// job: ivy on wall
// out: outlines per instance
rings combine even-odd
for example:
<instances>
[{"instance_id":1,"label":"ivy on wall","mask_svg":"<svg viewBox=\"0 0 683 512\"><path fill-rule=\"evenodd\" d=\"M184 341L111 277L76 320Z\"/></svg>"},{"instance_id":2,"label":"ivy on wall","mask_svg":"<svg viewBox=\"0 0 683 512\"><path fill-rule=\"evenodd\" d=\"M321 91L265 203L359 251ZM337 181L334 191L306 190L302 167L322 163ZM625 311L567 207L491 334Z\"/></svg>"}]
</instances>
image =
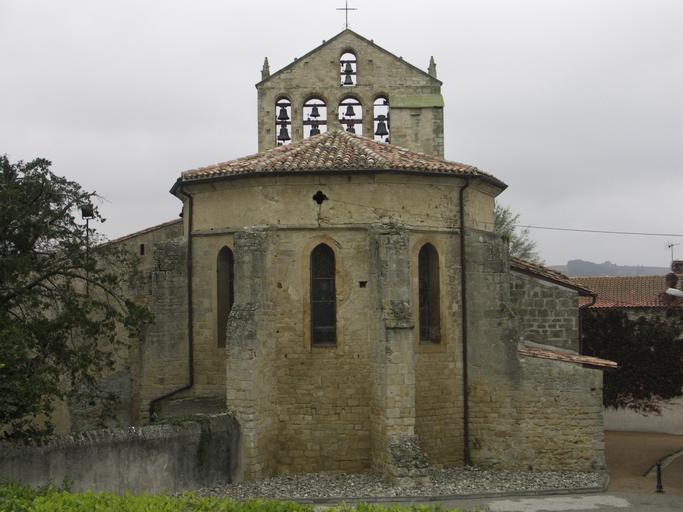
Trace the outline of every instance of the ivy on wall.
<instances>
[{"instance_id":1,"label":"ivy on wall","mask_svg":"<svg viewBox=\"0 0 683 512\"><path fill-rule=\"evenodd\" d=\"M630 318L625 312L617 310L597 310L583 309L581 313L582 317L582 338L584 354L616 361L619 365L619 369L604 372L604 381L603 398L605 406L629 408L645 412L658 412L661 400L682 395L683 384L683 342L678 339L683 329L683 311L673 310L654 316L641 316L635 319Z\"/></svg>"}]
</instances>

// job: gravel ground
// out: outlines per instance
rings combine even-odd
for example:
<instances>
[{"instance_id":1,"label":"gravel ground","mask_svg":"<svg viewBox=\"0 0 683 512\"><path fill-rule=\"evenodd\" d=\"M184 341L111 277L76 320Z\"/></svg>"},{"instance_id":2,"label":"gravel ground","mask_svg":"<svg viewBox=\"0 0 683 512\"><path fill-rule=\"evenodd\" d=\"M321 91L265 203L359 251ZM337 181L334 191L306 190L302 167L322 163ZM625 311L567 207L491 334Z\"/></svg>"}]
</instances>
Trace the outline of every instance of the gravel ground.
<instances>
[{"instance_id":1,"label":"gravel ground","mask_svg":"<svg viewBox=\"0 0 683 512\"><path fill-rule=\"evenodd\" d=\"M605 473L491 471L474 468L455 468L451 469L429 471L430 483L411 487L392 486L386 483L379 476L366 474L327 474L319 473L303 475L286 475L255 482L229 484L224 486L201 489L198 494L206 496L226 496L239 500L261 498L299 500L333 498L372 498L410 496L440 496L463 495L508 492L575 489L600 489L604 485Z\"/></svg>"}]
</instances>

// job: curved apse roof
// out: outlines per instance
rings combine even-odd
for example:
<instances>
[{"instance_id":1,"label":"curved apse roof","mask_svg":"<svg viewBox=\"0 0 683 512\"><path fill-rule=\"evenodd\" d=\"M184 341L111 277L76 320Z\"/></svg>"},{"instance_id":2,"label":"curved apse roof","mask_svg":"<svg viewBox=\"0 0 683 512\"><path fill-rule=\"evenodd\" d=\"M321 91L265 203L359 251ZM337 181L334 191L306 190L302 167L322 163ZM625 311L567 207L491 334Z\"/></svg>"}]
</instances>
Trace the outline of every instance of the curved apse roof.
<instances>
[{"instance_id":1,"label":"curved apse roof","mask_svg":"<svg viewBox=\"0 0 683 512\"><path fill-rule=\"evenodd\" d=\"M418 174L449 175L478 178L502 189L507 187L503 182L474 166L445 160L434 156L411 151L395 145L376 142L371 139L336 130L311 137L307 139L234 160L183 172L171 191L181 185L193 182L241 176L258 175L347 172L369 172L394 171Z\"/></svg>"}]
</instances>

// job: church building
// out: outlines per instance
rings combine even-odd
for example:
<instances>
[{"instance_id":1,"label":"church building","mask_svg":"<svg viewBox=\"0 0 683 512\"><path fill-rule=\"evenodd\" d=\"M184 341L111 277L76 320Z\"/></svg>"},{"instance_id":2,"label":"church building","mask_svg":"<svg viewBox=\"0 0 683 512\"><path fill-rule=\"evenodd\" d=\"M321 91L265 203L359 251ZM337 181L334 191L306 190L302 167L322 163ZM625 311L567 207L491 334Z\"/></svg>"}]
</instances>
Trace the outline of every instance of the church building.
<instances>
[{"instance_id":1,"label":"church building","mask_svg":"<svg viewBox=\"0 0 683 512\"><path fill-rule=\"evenodd\" d=\"M602 371L614 363L580 355L578 298L593 293L552 270L508 256L506 243L493 232L495 198L507 187L500 179L471 165L444 160L444 103L433 57L426 72L348 29L273 74L266 59L258 85L258 154L182 172L170 191L182 202L182 218L117 240L139 254L142 276L130 293L151 308L156 318L106 382L124 397L118 413L123 423L145 424L161 416L232 410L240 426L237 478L254 479L276 474L322 471L377 472L391 479L421 478L428 467L475 465L498 468L595 470L604 468L602 409ZM70 411L74 427L88 415L74 406Z\"/></svg>"}]
</instances>

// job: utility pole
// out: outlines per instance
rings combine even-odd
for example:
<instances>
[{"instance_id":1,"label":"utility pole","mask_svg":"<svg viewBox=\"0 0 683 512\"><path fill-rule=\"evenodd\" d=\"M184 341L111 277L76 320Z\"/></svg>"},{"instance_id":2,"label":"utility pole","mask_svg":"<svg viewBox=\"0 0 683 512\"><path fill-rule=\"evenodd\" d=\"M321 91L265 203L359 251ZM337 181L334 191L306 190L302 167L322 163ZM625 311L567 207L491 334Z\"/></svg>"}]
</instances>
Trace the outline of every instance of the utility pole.
<instances>
[{"instance_id":1,"label":"utility pole","mask_svg":"<svg viewBox=\"0 0 683 512\"><path fill-rule=\"evenodd\" d=\"M93 204L85 204L80 207L81 211L81 216L86 222L86 294L89 295L89 273L87 267L89 264L89 220L95 218Z\"/></svg>"}]
</instances>

